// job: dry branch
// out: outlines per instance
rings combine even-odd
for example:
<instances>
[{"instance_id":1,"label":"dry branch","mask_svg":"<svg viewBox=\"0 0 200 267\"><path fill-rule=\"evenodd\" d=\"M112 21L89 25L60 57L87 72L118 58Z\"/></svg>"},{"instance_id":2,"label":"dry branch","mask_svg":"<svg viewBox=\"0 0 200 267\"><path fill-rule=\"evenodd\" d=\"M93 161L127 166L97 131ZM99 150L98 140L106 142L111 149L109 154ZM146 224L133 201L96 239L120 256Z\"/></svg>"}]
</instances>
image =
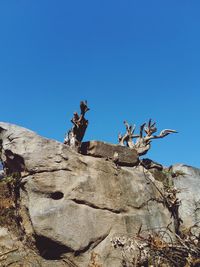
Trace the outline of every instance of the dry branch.
<instances>
[{"instance_id":1,"label":"dry branch","mask_svg":"<svg viewBox=\"0 0 200 267\"><path fill-rule=\"evenodd\" d=\"M157 232L150 230L139 230L137 234L131 237L121 236L120 235L112 238L111 242L113 247L121 252L122 261L124 264L124 266L128 266L132 267L137 266L150 266L187 267L191 266L196 267L200 266L200 238L193 235L190 231L187 236L188 237L182 238L176 234L176 240L170 236L170 231L168 231L168 226L164 229L158 229Z\"/></svg>"},{"instance_id":2,"label":"dry branch","mask_svg":"<svg viewBox=\"0 0 200 267\"><path fill-rule=\"evenodd\" d=\"M120 145L125 146L136 149L136 150L140 156L146 154L150 148L151 146L151 140L156 139L162 138L170 134L171 133L177 133L177 131L169 129L162 130L159 135L154 135L154 134L157 130L157 129L155 125L157 124L150 119L149 119L148 123L143 123L140 127L140 131L139 135L135 135L134 133L136 126L129 125L126 121L124 123L126 127L126 133L123 135L119 134L118 138L119 142ZM137 138L135 144L133 141L134 138Z\"/></svg>"},{"instance_id":3,"label":"dry branch","mask_svg":"<svg viewBox=\"0 0 200 267\"><path fill-rule=\"evenodd\" d=\"M89 111L88 105L86 100L80 102L80 108L81 112L80 116L77 112L74 112L73 119L72 117L71 121L73 124L72 128L68 132L66 135L64 142L64 144L66 144L78 151L79 149L84 136L88 125L88 120L85 119L85 115L87 111Z\"/></svg>"}]
</instances>

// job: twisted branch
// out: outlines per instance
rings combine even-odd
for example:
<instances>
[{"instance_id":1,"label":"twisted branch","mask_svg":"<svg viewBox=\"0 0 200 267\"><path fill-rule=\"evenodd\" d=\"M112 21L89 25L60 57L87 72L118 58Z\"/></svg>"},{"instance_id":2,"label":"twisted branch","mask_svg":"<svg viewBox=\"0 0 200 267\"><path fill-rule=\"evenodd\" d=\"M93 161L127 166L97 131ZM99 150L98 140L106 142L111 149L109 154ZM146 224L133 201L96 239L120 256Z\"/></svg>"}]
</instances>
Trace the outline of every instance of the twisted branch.
<instances>
[{"instance_id":1,"label":"twisted branch","mask_svg":"<svg viewBox=\"0 0 200 267\"><path fill-rule=\"evenodd\" d=\"M86 131L88 124L88 120L85 119L85 116L86 112L90 110L88 107L87 102L86 100L80 102L80 107L81 113L79 117L79 114L76 112L74 112L73 119L72 117L71 121L73 124L72 128L70 129L66 135L64 142L64 144L66 144L78 151L80 147L81 143Z\"/></svg>"},{"instance_id":2,"label":"twisted branch","mask_svg":"<svg viewBox=\"0 0 200 267\"><path fill-rule=\"evenodd\" d=\"M148 123L143 123L140 127L140 131L139 135L134 135L134 133L136 126L129 125L126 121L124 123L126 127L126 133L123 135L119 134L118 136L119 144L123 146L128 146L128 147L136 149L136 150L140 156L146 154L150 148L151 146L151 140L156 139L162 138L172 133L177 133L177 131L170 129L165 129L161 131L159 135L154 135L154 134L157 130L157 129L155 125L157 124L150 119L149 119ZM137 138L136 142L134 143L132 139Z\"/></svg>"}]
</instances>

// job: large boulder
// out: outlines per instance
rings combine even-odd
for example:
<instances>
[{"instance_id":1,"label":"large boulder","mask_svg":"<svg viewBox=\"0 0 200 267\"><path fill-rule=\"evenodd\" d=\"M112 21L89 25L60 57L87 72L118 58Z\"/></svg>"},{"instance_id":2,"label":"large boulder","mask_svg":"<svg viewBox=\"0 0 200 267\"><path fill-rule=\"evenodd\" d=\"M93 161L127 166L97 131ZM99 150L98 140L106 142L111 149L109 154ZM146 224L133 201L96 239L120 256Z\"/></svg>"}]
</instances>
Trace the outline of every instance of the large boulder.
<instances>
[{"instance_id":1,"label":"large boulder","mask_svg":"<svg viewBox=\"0 0 200 267\"><path fill-rule=\"evenodd\" d=\"M67 146L57 141L44 138L31 131L21 127L5 123L0 123L1 157L6 172L10 175L17 172L21 175L19 197L17 206L21 217L21 225L27 237L32 238L38 250L43 257L49 260L59 260L61 256L76 265L70 266L88 266L94 255L99 255L98 262L103 266L116 267L121 266L121 256L111 246L110 240L113 236L122 235L131 236L140 229L160 229L170 225L173 232L173 219L169 211L161 202L162 183L155 180L151 173L141 166L133 167L124 166L120 167L111 160L78 154Z\"/></svg>"},{"instance_id":2,"label":"large boulder","mask_svg":"<svg viewBox=\"0 0 200 267\"><path fill-rule=\"evenodd\" d=\"M200 169L195 168L187 165L181 164L177 164L173 166L172 167L172 171L174 175L174 177L173 182L175 186L179 191L178 195L177 196L181 202L181 204L179 208L179 216L182 220L182 225L181 223L182 229L183 231L192 228L192 230L197 236L200 232Z\"/></svg>"}]
</instances>

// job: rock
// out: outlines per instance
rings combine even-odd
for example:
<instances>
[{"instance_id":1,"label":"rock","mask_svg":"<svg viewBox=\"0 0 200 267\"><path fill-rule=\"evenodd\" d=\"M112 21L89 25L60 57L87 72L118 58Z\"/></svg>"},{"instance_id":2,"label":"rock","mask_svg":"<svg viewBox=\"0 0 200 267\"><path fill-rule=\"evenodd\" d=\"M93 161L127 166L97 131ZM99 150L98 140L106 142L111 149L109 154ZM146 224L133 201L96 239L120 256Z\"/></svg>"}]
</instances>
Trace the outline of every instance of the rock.
<instances>
[{"instance_id":1,"label":"rock","mask_svg":"<svg viewBox=\"0 0 200 267\"><path fill-rule=\"evenodd\" d=\"M4 177L4 171L2 170L0 170L0 179L3 179Z\"/></svg>"},{"instance_id":2,"label":"rock","mask_svg":"<svg viewBox=\"0 0 200 267\"><path fill-rule=\"evenodd\" d=\"M9 250L14 248L15 246L16 248L16 242L17 238L12 235L8 230L8 229L4 227L0 227L0 247L4 247L2 248L7 249Z\"/></svg>"},{"instance_id":3,"label":"rock","mask_svg":"<svg viewBox=\"0 0 200 267\"><path fill-rule=\"evenodd\" d=\"M18 238L12 234L7 228L1 227L0 228L0 266L4 267L9 266L17 266L15 267L21 266L28 267L53 267L70 266L70 262L68 262L64 260L46 260L36 253L22 242L16 239Z\"/></svg>"},{"instance_id":4,"label":"rock","mask_svg":"<svg viewBox=\"0 0 200 267\"><path fill-rule=\"evenodd\" d=\"M156 170L161 171L163 170L163 166L160 164L152 160L147 158L144 158L140 161L142 166L143 166L147 169L158 169Z\"/></svg>"},{"instance_id":5,"label":"rock","mask_svg":"<svg viewBox=\"0 0 200 267\"><path fill-rule=\"evenodd\" d=\"M81 148L81 153L85 155L86 155L108 159L110 159L117 163L118 165L125 166L134 166L138 164L138 155L136 150L124 146L111 144L99 141L91 141L87 142L83 142Z\"/></svg>"},{"instance_id":6,"label":"rock","mask_svg":"<svg viewBox=\"0 0 200 267\"><path fill-rule=\"evenodd\" d=\"M98 263L105 267L116 267L121 266L121 258L111 246L110 238L119 234L130 236L136 233L141 226L143 230L148 229L158 230L170 224L173 232L173 219L167 208L160 202L163 189L162 183L155 180L151 173L141 166L131 167L118 167L111 161L106 160L102 155L112 155L117 151L120 162L128 162L128 155L133 158L127 164L136 164L137 158L134 151L130 150L125 151L123 147L104 145L107 152L103 154L103 150L99 149L98 143L92 153L101 154L103 158L99 158L78 154L62 143L41 137L35 133L15 125L0 123L0 139L2 143L1 158L8 173L17 172L21 173L21 184L18 202L18 211L21 217L21 225L27 237L32 238L40 254L44 259L52 262L63 257L77 266L85 267L93 261L93 255L98 255L97 259ZM112 153L108 152L110 146Z\"/></svg>"},{"instance_id":7,"label":"rock","mask_svg":"<svg viewBox=\"0 0 200 267\"><path fill-rule=\"evenodd\" d=\"M6 167L12 172L19 171L24 175L32 173L53 171L58 170L69 170L69 163L73 165L73 161L74 155L78 155L74 151L67 146L61 143L54 140L50 140L46 138L42 138L34 132L18 126L6 123L0 123L0 140L2 140L2 149L3 147L1 158L3 162L5 162Z\"/></svg>"},{"instance_id":8,"label":"rock","mask_svg":"<svg viewBox=\"0 0 200 267\"><path fill-rule=\"evenodd\" d=\"M200 169L199 169L189 166L182 164L177 164L173 166L172 165L172 170L174 178L173 180L174 182L174 186L181 191L177 195L177 196L181 202L181 204L179 210L179 215L183 222L182 224L182 228L184 229L188 229L193 226L196 225L193 230L195 231L197 235L200 233L200 198L200 192L199 194L200 186Z\"/></svg>"}]
</instances>

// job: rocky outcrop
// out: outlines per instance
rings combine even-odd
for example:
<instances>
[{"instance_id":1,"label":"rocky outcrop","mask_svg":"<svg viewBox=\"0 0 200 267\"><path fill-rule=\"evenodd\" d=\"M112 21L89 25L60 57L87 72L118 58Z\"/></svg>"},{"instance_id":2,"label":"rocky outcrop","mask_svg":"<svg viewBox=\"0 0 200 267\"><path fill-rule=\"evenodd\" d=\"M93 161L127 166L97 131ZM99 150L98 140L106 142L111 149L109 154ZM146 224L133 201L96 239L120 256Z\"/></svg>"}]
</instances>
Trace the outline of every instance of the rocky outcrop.
<instances>
[{"instance_id":1,"label":"rocky outcrop","mask_svg":"<svg viewBox=\"0 0 200 267\"><path fill-rule=\"evenodd\" d=\"M20 266L25 267L31 266L29 267L59 267L70 266L70 262L68 260L68 262L64 260L47 260L42 257L36 253L35 252L35 251L28 246L24 244L24 242L19 241L19 238L5 228L4 227L0 227L0 266L3 267L11 266L12 267L16 267Z\"/></svg>"},{"instance_id":2,"label":"rocky outcrop","mask_svg":"<svg viewBox=\"0 0 200 267\"><path fill-rule=\"evenodd\" d=\"M197 236L200 232L200 177L200 169L199 169L189 166L182 164L177 164L172 167L172 172L176 175L173 176L175 176L173 180L175 187L180 191L178 192L177 196L181 202L181 204L179 210L179 215L182 220L182 222L181 226L183 230L188 229L191 227L193 228L192 230Z\"/></svg>"},{"instance_id":3,"label":"rocky outcrop","mask_svg":"<svg viewBox=\"0 0 200 267\"><path fill-rule=\"evenodd\" d=\"M46 261L54 263L59 261L66 266L89 266L94 257L100 266L116 267L121 266L122 260L121 255L111 247L110 239L118 235L132 236L139 230L166 228L170 228L172 239L174 231L174 220L163 199L163 183L156 180L150 172L142 166L119 166L111 157L101 158L78 154L66 145L56 141L44 138L31 131L18 126L0 122L1 158L7 175L18 174L18 193L16 203L16 208L20 217L20 224L26 240L30 240L44 261L41 266L46 266ZM124 155L129 155L133 152L128 148L122 148L127 150ZM115 146L111 150L115 151Z\"/></svg>"}]
</instances>

